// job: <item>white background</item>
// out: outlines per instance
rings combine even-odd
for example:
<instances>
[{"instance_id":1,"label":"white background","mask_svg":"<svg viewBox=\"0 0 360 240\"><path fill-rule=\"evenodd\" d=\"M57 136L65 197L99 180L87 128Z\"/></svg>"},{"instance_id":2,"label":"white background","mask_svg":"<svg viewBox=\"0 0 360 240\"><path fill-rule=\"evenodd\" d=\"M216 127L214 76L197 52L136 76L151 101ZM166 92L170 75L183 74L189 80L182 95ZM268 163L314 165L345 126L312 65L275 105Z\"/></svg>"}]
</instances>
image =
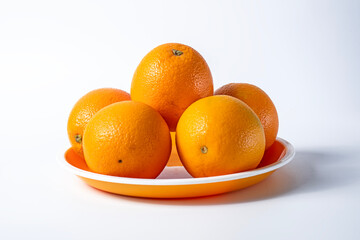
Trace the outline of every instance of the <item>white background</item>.
<instances>
[{"instance_id":1,"label":"white background","mask_svg":"<svg viewBox=\"0 0 360 240\"><path fill-rule=\"evenodd\" d=\"M174 2L154 1L0 1L0 151L0 239L250 239L359 239L360 206L360 129L360 1L196 1L192 0ZM190 45L201 53L208 63L213 74L215 89L229 82L247 82L257 85L267 92L277 107L280 120L279 136L288 140L295 146L297 154L292 163L278 171L265 181L253 187L234 193L211 197L183 200L161 200L139 199L106 194L89 187L59 166L55 159L69 147L66 132L66 121L73 104L88 91L102 87L114 87L129 91L133 72L144 55L158 45L167 42L178 42Z\"/></svg>"}]
</instances>

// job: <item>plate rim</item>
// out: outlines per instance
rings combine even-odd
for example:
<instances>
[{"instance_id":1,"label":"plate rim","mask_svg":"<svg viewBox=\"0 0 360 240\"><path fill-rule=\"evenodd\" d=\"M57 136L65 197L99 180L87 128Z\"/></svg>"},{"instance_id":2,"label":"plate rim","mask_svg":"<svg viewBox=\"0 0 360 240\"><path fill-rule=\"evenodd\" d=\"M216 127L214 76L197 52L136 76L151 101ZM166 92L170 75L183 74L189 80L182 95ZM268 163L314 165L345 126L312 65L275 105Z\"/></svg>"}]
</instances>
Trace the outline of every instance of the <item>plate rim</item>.
<instances>
[{"instance_id":1,"label":"plate rim","mask_svg":"<svg viewBox=\"0 0 360 240\"><path fill-rule=\"evenodd\" d=\"M217 176L208 177L192 178L170 179L155 179L133 178L121 177L113 176L90 172L85 170L80 169L72 165L66 161L64 153L58 155L58 162L66 169L79 177L83 177L89 179L112 183L124 184L133 185L154 185L163 186L186 185L205 184L212 183L229 181L247 178L259 175L273 171L282 167L290 162L294 158L295 154L295 149L291 143L279 137L276 139L285 146L286 154L278 161L264 167L255 169L253 170L236 173Z\"/></svg>"}]
</instances>

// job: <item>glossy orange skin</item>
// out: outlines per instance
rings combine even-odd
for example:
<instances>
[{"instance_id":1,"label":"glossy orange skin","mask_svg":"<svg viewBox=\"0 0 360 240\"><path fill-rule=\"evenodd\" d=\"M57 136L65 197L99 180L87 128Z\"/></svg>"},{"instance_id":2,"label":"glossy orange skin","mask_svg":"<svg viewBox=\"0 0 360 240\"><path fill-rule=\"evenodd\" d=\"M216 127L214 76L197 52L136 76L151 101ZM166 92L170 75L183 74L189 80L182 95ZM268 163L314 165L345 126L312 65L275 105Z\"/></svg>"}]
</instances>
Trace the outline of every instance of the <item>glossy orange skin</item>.
<instances>
[{"instance_id":1,"label":"glossy orange skin","mask_svg":"<svg viewBox=\"0 0 360 240\"><path fill-rule=\"evenodd\" d=\"M174 43L168 43L159 46L152 50L142 59L135 72L132 80L131 89L131 96L133 100L143 102L151 106L161 114L167 123L171 131L175 131L177 123L181 115L190 104L202 98L213 95L213 82L210 70L205 60L197 51L190 47L182 44ZM180 56L175 55L174 50L182 51Z\"/></svg>"},{"instance_id":2,"label":"glossy orange skin","mask_svg":"<svg viewBox=\"0 0 360 240\"><path fill-rule=\"evenodd\" d=\"M71 144L76 153L83 157L83 153L82 142L77 142L75 138L77 134L83 139L83 133L86 126L95 113L104 107L116 102L118 102L126 100L130 100L130 95L126 92L119 89L109 88L102 88L91 91L78 100L72 110L68 119L67 128L68 136Z\"/></svg>"},{"instance_id":3,"label":"glossy orange skin","mask_svg":"<svg viewBox=\"0 0 360 240\"><path fill-rule=\"evenodd\" d=\"M141 102L127 101L115 103L104 108L94 115L85 128L83 144L85 160L88 166L92 171L103 174L123 177L142 178L156 178L164 168L169 158L171 150L171 141L170 132L166 123L159 113L149 106Z\"/></svg>"},{"instance_id":4,"label":"glossy orange skin","mask_svg":"<svg viewBox=\"0 0 360 240\"><path fill-rule=\"evenodd\" d=\"M266 150L275 142L277 136L279 125L278 115L275 106L269 96L262 90L258 87L250 84L244 83L231 83L226 85L225 85L215 91L215 95L228 95L239 99L246 103L258 116L263 126L265 132L266 144Z\"/></svg>"},{"instance_id":5,"label":"glossy orange skin","mask_svg":"<svg viewBox=\"0 0 360 240\"><path fill-rule=\"evenodd\" d=\"M212 96L199 100L188 107L181 117L178 123L176 133L176 144L178 153L182 163L188 172L194 177L207 177L235 173L256 168L263 156L265 148L265 137L263 128L256 114L243 102L233 97L227 96Z\"/></svg>"}]
</instances>

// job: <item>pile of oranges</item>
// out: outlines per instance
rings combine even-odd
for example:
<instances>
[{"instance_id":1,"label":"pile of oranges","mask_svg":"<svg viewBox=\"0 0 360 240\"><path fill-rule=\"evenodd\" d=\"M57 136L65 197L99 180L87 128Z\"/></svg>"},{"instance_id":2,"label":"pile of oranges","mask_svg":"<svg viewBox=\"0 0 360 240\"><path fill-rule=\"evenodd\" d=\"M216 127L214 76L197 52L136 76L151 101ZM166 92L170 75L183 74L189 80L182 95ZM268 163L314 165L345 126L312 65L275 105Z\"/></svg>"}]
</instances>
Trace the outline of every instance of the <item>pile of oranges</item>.
<instances>
[{"instance_id":1,"label":"pile of oranges","mask_svg":"<svg viewBox=\"0 0 360 240\"><path fill-rule=\"evenodd\" d=\"M115 176L138 178L156 178L168 163L172 148L176 149L182 164L193 177L207 177L235 173L256 168L261 161L265 151L274 143L278 130L278 116L274 104L266 93L254 85L243 83L230 83L214 91L211 72L204 58L194 49L183 44L169 43L158 46L147 54L139 64L133 76L130 94L119 89L105 88L92 91L81 98L75 105L70 114L67 127L69 139L74 150L78 155L84 158L90 170L98 173ZM174 132L176 144L172 144L170 132Z\"/></svg>"}]
</instances>

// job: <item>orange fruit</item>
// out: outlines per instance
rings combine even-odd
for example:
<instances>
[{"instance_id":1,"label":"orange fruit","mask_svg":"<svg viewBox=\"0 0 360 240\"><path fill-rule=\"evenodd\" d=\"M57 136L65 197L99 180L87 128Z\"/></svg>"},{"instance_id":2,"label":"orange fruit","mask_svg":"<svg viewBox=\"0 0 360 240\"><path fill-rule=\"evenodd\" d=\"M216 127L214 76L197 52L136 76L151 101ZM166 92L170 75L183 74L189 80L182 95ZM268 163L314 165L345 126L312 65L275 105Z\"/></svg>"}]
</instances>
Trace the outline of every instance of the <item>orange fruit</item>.
<instances>
[{"instance_id":1,"label":"orange fruit","mask_svg":"<svg viewBox=\"0 0 360 240\"><path fill-rule=\"evenodd\" d=\"M172 149L169 160L167 164L167 166L171 167L178 166L183 166L179 158L176 146L175 133L176 132L171 132L172 148Z\"/></svg>"},{"instance_id":2,"label":"orange fruit","mask_svg":"<svg viewBox=\"0 0 360 240\"><path fill-rule=\"evenodd\" d=\"M93 90L85 95L77 101L70 114L67 125L67 130L69 139L73 149L78 154L83 157L82 141L83 137L83 133L86 126L89 121L95 113L104 107L116 102L118 102L126 100L130 100L130 95L122 90L111 88L103 88L101 89Z\"/></svg>"},{"instance_id":3,"label":"orange fruit","mask_svg":"<svg viewBox=\"0 0 360 240\"><path fill-rule=\"evenodd\" d=\"M85 128L83 144L85 160L88 166L92 171L103 174L116 176L138 178L156 178L164 168L169 158L171 150L171 139L169 130L166 123L159 113L149 106L141 102L127 101L115 103L104 108L94 115Z\"/></svg>"},{"instance_id":4,"label":"orange fruit","mask_svg":"<svg viewBox=\"0 0 360 240\"><path fill-rule=\"evenodd\" d=\"M176 145L179 156L186 170L194 177L207 177L234 173L254 169L260 162L264 153L265 147L265 137L263 128L259 119L253 111L243 102L235 98L228 96L211 96L197 101L187 108L179 120L176 131Z\"/></svg>"},{"instance_id":5,"label":"orange fruit","mask_svg":"<svg viewBox=\"0 0 360 240\"><path fill-rule=\"evenodd\" d=\"M197 51L190 47L179 43L168 43L158 46L151 51L142 59L135 72L132 80L131 89L131 96L133 100L143 102L151 106L161 114L167 123L171 131L175 131L177 123L181 115L190 104L202 98L213 95L213 82L210 70L205 60Z\"/></svg>"},{"instance_id":6,"label":"orange fruit","mask_svg":"<svg viewBox=\"0 0 360 240\"><path fill-rule=\"evenodd\" d=\"M244 83L230 83L222 87L215 91L215 95L228 95L239 99L246 103L258 116L263 126L265 134L266 144L266 150L273 144L276 139L278 131L279 123L277 111L272 101L268 95L262 90L258 87L250 84Z\"/></svg>"}]
</instances>

